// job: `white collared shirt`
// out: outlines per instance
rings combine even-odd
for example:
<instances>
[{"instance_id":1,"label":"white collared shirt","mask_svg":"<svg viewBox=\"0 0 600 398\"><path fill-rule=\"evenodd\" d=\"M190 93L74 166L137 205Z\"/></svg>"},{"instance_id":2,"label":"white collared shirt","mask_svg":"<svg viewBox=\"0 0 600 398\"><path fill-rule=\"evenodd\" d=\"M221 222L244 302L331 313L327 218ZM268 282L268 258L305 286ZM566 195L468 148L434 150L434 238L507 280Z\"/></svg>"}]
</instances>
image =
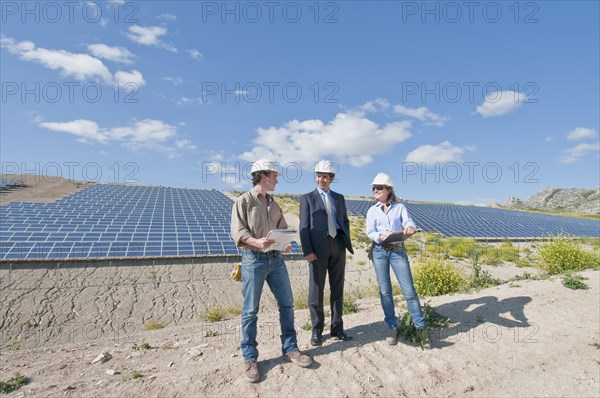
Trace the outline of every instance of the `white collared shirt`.
<instances>
[{"instance_id":1,"label":"white collared shirt","mask_svg":"<svg viewBox=\"0 0 600 398\"><path fill-rule=\"evenodd\" d=\"M387 214L383 211L382 204L383 203L379 202L368 209L366 220L366 234L376 243L380 245L381 241L379 236L390 231L397 233L401 232L404 228L411 227L416 228L416 227L404 204L397 202L391 204L388 210Z\"/></svg>"}]
</instances>

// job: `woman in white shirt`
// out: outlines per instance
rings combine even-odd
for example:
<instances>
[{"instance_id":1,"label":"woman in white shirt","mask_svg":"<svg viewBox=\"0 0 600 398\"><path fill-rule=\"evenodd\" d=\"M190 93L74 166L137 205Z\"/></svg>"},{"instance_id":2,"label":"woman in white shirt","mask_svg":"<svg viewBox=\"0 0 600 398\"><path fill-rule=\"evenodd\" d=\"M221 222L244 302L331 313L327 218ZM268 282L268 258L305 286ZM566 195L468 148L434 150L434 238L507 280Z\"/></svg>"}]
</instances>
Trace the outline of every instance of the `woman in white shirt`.
<instances>
[{"instance_id":1,"label":"woman in white shirt","mask_svg":"<svg viewBox=\"0 0 600 398\"><path fill-rule=\"evenodd\" d=\"M397 344L397 318L395 312L390 275L390 268L393 270L406 301L415 326L422 336L422 341L426 340L426 324L417 293L414 286L408 258L402 241L391 243L381 243L391 235L402 232L405 238L409 237L416 232L416 227L405 206L397 201L394 191L394 182L387 173L379 173L372 182L373 196L377 202L367 211L366 224L366 232L373 242L372 251L372 259L378 282L381 303L389 330L386 340L388 344L393 345Z\"/></svg>"}]
</instances>

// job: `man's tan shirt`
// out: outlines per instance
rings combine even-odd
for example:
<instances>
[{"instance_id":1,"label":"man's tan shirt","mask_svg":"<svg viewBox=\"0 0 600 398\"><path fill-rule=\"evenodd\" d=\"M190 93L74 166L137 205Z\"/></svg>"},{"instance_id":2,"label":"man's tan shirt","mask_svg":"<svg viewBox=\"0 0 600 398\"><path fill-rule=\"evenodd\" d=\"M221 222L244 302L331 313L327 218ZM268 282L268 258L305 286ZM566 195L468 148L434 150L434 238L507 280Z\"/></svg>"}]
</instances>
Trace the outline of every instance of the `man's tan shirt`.
<instances>
[{"instance_id":1,"label":"man's tan shirt","mask_svg":"<svg viewBox=\"0 0 600 398\"><path fill-rule=\"evenodd\" d=\"M242 241L251 237L258 239L266 237L270 230L275 229L284 229L288 228L281 209L278 204L274 201L270 195L266 196L257 192L254 188L237 198L232 210L231 223L231 234L232 238L240 248L258 251L256 247L244 244Z\"/></svg>"}]
</instances>

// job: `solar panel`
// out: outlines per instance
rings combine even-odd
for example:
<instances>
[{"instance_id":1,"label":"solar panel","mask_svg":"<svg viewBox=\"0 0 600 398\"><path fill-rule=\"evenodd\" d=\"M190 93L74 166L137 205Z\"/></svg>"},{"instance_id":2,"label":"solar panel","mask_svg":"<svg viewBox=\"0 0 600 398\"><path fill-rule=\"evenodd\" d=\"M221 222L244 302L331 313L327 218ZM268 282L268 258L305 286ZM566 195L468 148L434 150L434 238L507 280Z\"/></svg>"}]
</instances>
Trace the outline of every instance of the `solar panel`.
<instances>
[{"instance_id":1,"label":"solar panel","mask_svg":"<svg viewBox=\"0 0 600 398\"><path fill-rule=\"evenodd\" d=\"M97 184L49 204L25 202L16 202L0 207L0 259L25 259L98 258L160 256L178 256L240 254L229 235L230 217L233 201L219 191L110 184Z\"/></svg>"},{"instance_id":2,"label":"solar panel","mask_svg":"<svg viewBox=\"0 0 600 398\"><path fill-rule=\"evenodd\" d=\"M97 184L53 203L14 202L0 207L0 259L10 260L29 259L56 259L218 255L236 255L240 252L229 236L231 208L234 202L219 191L108 184ZM470 206L410 203L405 204L418 226L425 231L438 232L448 236L493 237L540 237L562 233L577 236L600 236L600 221ZM347 199L349 214L365 216L373 202ZM298 244L293 243L292 254L302 254ZM298 201L301 196L293 196Z\"/></svg>"},{"instance_id":3,"label":"solar panel","mask_svg":"<svg viewBox=\"0 0 600 398\"><path fill-rule=\"evenodd\" d=\"M550 215L512 210L482 207L440 204L425 204L405 202L406 207L417 226L426 232L437 232L447 236L485 238L498 238L509 237L532 238L563 234L574 236L600 236L600 220L595 220L572 217ZM363 200L346 200L348 211L352 215L366 216L368 210L374 202Z\"/></svg>"}]
</instances>

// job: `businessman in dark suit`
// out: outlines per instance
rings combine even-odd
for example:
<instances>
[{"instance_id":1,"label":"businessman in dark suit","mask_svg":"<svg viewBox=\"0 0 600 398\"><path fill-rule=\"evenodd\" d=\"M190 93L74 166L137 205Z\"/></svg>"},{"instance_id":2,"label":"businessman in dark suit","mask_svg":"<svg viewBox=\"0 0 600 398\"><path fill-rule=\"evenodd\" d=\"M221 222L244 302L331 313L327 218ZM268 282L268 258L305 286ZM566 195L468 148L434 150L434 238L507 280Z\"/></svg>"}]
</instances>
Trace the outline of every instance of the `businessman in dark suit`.
<instances>
[{"instance_id":1,"label":"businessman in dark suit","mask_svg":"<svg viewBox=\"0 0 600 398\"><path fill-rule=\"evenodd\" d=\"M309 294L308 301L312 326L311 345L316 346L322 345L322 336L324 325L324 289L326 276L329 274L331 318L330 332L332 337L338 340L350 340L351 336L347 335L344 330L342 317L346 254L346 249L353 254L350 237L349 222L344 198L341 194L334 192L329 189L335 177L335 164L329 161L320 161L315 168L317 188L312 192L302 195L300 202L300 238L304 257L309 263Z\"/></svg>"}]
</instances>

